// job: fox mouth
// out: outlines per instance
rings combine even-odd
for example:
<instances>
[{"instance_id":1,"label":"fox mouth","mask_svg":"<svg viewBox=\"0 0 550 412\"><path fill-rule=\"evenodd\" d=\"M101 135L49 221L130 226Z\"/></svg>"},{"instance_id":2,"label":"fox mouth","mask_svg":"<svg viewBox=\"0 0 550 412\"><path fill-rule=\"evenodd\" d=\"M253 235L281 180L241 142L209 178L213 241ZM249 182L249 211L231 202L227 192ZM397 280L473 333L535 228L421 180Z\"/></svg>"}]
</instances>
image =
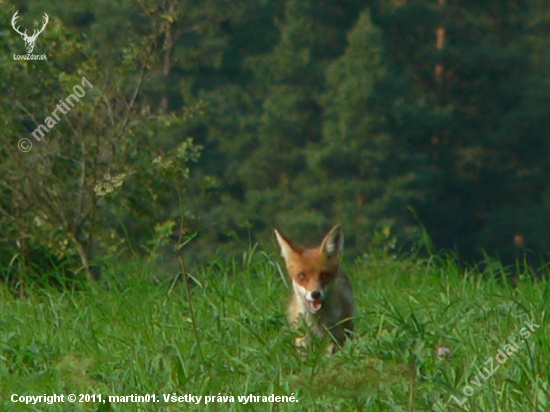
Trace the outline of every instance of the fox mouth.
<instances>
[{"instance_id":1,"label":"fox mouth","mask_svg":"<svg viewBox=\"0 0 550 412\"><path fill-rule=\"evenodd\" d=\"M318 312L322 309L323 303L324 302L316 300L310 301L311 300L306 300L306 305L309 311L313 314L317 313Z\"/></svg>"}]
</instances>

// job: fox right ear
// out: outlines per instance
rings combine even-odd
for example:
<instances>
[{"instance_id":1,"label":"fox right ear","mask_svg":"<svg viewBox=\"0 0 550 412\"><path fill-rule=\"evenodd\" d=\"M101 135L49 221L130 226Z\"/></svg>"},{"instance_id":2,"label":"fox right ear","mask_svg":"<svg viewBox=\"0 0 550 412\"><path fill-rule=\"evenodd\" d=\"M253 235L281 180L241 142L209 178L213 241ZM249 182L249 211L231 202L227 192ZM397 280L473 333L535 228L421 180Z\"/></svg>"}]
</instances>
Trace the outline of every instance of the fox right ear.
<instances>
[{"instance_id":1,"label":"fox right ear","mask_svg":"<svg viewBox=\"0 0 550 412\"><path fill-rule=\"evenodd\" d=\"M287 260L292 254L297 252L297 251L294 245L285 237L278 231L276 229L274 230L277 241L281 249L281 254L284 259Z\"/></svg>"},{"instance_id":2,"label":"fox right ear","mask_svg":"<svg viewBox=\"0 0 550 412\"><path fill-rule=\"evenodd\" d=\"M343 249L344 239L341 227L340 225L335 225L331 230L325 237L321 245L321 249L325 255L331 258L337 258L341 257Z\"/></svg>"}]
</instances>

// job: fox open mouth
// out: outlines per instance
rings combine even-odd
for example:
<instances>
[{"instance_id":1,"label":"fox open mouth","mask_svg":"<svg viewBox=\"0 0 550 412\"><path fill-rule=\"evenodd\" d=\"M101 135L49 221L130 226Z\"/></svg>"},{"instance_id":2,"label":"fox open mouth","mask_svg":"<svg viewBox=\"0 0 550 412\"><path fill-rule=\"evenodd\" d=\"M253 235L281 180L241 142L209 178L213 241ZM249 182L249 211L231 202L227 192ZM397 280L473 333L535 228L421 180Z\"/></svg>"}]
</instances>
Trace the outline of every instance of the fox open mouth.
<instances>
[{"instance_id":1,"label":"fox open mouth","mask_svg":"<svg viewBox=\"0 0 550 412\"><path fill-rule=\"evenodd\" d=\"M319 312L322 308L323 302L321 301L316 300L310 301L311 300L306 300L306 305L309 311L314 314L315 313Z\"/></svg>"}]
</instances>

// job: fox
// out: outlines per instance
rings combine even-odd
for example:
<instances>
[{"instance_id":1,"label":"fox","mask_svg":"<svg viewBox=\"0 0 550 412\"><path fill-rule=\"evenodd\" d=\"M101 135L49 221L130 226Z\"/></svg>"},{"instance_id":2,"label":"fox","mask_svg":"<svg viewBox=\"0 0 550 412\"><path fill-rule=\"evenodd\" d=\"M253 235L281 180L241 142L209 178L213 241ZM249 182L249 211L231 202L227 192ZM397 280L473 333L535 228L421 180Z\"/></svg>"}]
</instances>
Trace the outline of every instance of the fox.
<instances>
[{"instance_id":1,"label":"fox","mask_svg":"<svg viewBox=\"0 0 550 412\"><path fill-rule=\"evenodd\" d=\"M320 247L302 249L293 243L275 228L275 234L289 276L292 282L292 294L287 312L288 321L291 327L297 328L303 319L307 328L307 332L305 336L295 338L294 345L297 351L303 354L305 349L311 344L312 335L322 339L328 333L331 339L326 349L327 355L331 355L352 335L354 327L353 318L355 311L354 294L350 278L340 267L343 252L344 238L341 226L336 224L322 240Z\"/></svg>"}]
</instances>

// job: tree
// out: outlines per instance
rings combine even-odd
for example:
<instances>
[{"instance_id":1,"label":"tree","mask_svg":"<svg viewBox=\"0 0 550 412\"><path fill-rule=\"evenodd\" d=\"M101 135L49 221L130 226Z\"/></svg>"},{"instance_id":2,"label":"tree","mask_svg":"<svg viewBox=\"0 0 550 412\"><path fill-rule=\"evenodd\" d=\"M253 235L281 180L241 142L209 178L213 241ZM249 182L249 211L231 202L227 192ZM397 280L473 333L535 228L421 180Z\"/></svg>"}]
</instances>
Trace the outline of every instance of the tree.
<instances>
[{"instance_id":1,"label":"tree","mask_svg":"<svg viewBox=\"0 0 550 412\"><path fill-rule=\"evenodd\" d=\"M322 185L322 190L308 192L310 196L328 218L343 223L345 227L351 228L346 242L350 247L359 246L364 250L376 231L393 224L403 236L407 230L407 206L414 205L423 195L420 189L422 175L411 170L413 155L397 145L397 140L388 131L387 120L394 95L388 93L390 82L388 64L380 31L372 22L369 10L364 10L353 29L348 33L348 46L344 54L330 65L327 71L327 89L323 99L325 117L322 141L309 154L309 160Z\"/></svg>"},{"instance_id":2,"label":"tree","mask_svg":"<svg viewBox=\"0 0 550 412\"><path fill-rule=\"evenodd\" d=\"M214 242L218 246L243 245L234 241L235 236L244 239L259 239L272 236L271 229L275 226L286 228L290 235L296 232L324 231L330 223L327 217L311 206L309 195L311 186L318 183L307 162L307 153L312 144L320 141L322 134L322 109L319 99L325 86L324 72L331 59L342 52L346 43L345 33L356 17L357 4L352 0L329 6L323 2L307 1L268 2L253 13L249 19L238 24L231 20L231 37L235 40L230 43L231 73L226 84L200 94L211 106L212 115L205 124L208 130L204 145L213 157L201 165L209 165L220 183L215 196L208 198L209 204L202 209L205 222L201 236L205 241L202 251Z\"/></svg>"},{"instance_id":3,"label":"tree","mask_svg":"<svg viewBox=\"0 0 550 412\"><path fill-rule=\"evenodd\" d=\"M56 63L39 66L41 61L5 61L2 65L1 87L5 98L0 107L1 116L4 120L3 151L0 166L0 214L8 235L3 242L10 243L17 239L20 260L26 265L33 265L33 256L38 250L66 261L78 256L81 268L91 280L98 277L94 269L96 252L114 252L124 241L121 224L126 222L133 239L145 231L152 232L152 226L161 219L169 220L173 212L163 207L175 192L182 191L189 179L188 163L198 158L200 147L181 135L188 117L201 110L200 106L175 113L166 113L161 109L153 109L144 90L150 80L160 75L161 51L157 38L166 31L166 21L150 20L149 31L128 42L121 60L104 73L93 51L93 47L64 27L58 19L52 18L41 48ZM1 47L10 58L16 52L18 43L6 33ZM159 147L154 137L164 134L179 134L180 138ZM30 144L34 145L31 150L23 152Z\"/></svg>"}]
</instances>

